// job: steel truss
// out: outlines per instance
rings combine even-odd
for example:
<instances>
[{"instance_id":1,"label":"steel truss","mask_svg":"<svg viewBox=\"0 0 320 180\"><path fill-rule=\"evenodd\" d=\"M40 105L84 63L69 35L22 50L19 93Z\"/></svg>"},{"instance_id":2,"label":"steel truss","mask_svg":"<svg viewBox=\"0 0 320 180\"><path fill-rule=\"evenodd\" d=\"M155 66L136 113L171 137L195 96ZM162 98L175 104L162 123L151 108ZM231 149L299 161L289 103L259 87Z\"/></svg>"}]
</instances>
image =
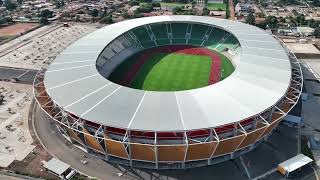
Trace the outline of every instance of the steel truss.
<instances>
[{"instance_id":1,"label":"steel truss","mask_svg":"<svg viewBox=\"0 0 320 180\"><path fill-rule=\"evenodd\" d=\"M242 124L242 121L236 122L232 124L233 128L221 133L217 132L215 127L202 130L209 131L209 135L200 137L191 137L187 134L191 131L179 132L175 133L183 133L182 137L169 138L165 139L159 137L159 132L148 132L154 134L153 138L133 137L131 129L126 129L124 135L107 131L107 127L103 124L99 124L95 127L88 125L89 121L82 119L67 112L52 101L50 97L46 92L44 84L44 77L46 69L41 69L37 74L34 81L34 95L38 104L46 115L55 122L61 133L65 135L68 140L90 153L112 162L120 163L131 166L158 169L169 169L188 168L208 165L234 158L253 149L257 143L267 138L272 131L294 106L298 101L302 91L303 81L302 73L300 65L297 59L290 49L282 42L280 41L283 46L286 50L291 61L291 66L292 72L291 81L286 93L282 98L271 107L265 111L251 117L252 121L248 124Z\"/></svg>"}]
</instances>

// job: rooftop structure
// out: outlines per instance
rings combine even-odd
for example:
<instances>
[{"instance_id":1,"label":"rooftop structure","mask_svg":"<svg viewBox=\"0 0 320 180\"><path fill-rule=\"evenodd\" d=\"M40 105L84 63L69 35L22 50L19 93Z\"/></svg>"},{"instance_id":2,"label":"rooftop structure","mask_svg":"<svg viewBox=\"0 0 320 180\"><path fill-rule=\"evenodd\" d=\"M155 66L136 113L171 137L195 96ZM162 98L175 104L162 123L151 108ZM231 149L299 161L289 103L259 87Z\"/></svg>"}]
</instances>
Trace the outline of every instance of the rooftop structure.
<instances>
[{"instance_id":1,"label":"rooftop structure","mask_svg":"<svg viewBox=\"0 0 320 180\"><path fill-rule=\"evenodd\" d=\"M35 82L35 94L38 102L53 119L72 142L85 147L86 151L97 153L108 160L129 165L150 168L181 168L201 166L215 163L235 157L254 148L256 144L269 134L296 103L300 95L302 81L300 67L294 56L288 55L289 51L276 39L259 28L233 21L208 17L188 16L158 16L156 17L142 18L125 21L102 28L80 39L63 51L50 66L47 70L40 71ZM214 84L195 89L176 91L148 91L131 88L111 82L108 78L111 72L128 57L143 50L166 45L183 45L187 44L206 48L219 53L228 54L236 70L228 77Z\"/></svg>"},{"instance_id":2,"label":"rooftop structure","mask_svg":"<svg viewBox=\"0 0 320 180\"><path fill-rule=\"evenodd\" d=\"M44 162L44 167L47 169L60 176L61 175L70 168L70 165L67 164L55 158L53 158L47 162Z\"/></svg>"},{"instance_id":3,"label":"rooftop structure","mask_svg":"<svg viewBox=\"0 0 320 180\"><path fill-rule=\"evenodd\" d=\"M251 4L247 3L237 3L235 7L235 11L238 13L249 13L251 9Z\"/></svg>"}]
</instances>

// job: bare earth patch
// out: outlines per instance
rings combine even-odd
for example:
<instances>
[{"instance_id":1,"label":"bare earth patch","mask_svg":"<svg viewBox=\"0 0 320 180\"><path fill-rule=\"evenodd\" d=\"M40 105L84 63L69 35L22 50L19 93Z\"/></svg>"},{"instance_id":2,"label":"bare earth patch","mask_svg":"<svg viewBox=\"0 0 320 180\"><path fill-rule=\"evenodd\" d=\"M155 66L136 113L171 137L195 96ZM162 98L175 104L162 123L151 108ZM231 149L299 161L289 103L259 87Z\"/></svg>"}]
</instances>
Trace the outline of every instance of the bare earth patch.
<instances>
[{"instance_id":1,"label":"bare earth patch","mask_svg":"<svg viewBox=\"0 0 320 180\"><path fill-rule=\"evenodd\" d=\"M25 32L29 30L34 28L40 24L34 23L18 23L16 24L15 24L8 26L0 28L0 36L13 36L20 35L20 34Z\"/></svg>"}]
</instances>

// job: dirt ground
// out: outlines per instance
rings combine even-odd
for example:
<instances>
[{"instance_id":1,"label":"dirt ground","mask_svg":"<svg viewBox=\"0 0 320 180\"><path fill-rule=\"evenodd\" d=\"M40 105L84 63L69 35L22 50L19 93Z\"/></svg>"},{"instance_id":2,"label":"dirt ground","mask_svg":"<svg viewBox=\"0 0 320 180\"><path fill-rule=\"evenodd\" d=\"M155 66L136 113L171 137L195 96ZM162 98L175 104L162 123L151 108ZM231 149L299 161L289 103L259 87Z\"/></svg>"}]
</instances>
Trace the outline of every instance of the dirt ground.
<instances>
[{"instance_id":1,"label":"dirt ground","mask_svg":"<svg viewBox=\"0 0 320 180\"><path fill-rule=\"evenodd\" d=\"M53 24L47 26L53 28L49 31L47 31L38 33L36 37L33 37L21 43L27 43L23 45L13 46L11 50L8 50L8 53L3 54L2 57L0 54L0 66L23 68L37 70L43 67L47 67L55 58L58 54L75 41L81 37L97 29L95 25L77 24L70 24L68 28ZM5 43L3 46L7 44Z\"/></svg>"},{"instance_id":2,"label":"dirt ground","mask_svg":"<svg viewBox=\"0 0 320 180\"><path fill-rule=\"evenodd\" d=\"M9 165L6 169L12 171L16 173L30 176L35 177L41 177L47 179L57 180L60 179L56 176L45 170L42 165L42 161L47 161L51 159L52 158L42 146L38 140L32 127L32 123L30 118L30 116L28 122L31 136L33 140L33 141L32 145L36 146L30 154L22 161L15 161Z\"/></svg>"},{"instance_id":3,"label":"dirt ground","mask_svg":"<svg viewBox=\"0 0 320 180\"><path fill-rule=\"evenodd\" d=\"M0 36L13 36L20 35L20 34L25 32L39 25L40 24L34 23L16 23L18 24L9 25L11 26L1 27L0 30Z\"/></svg>"},{"instance_id":4,"label":"dirt ground","mask_svg":"<svg viewBox=\"0 0 320 180\"><path fill-rule=\"evenodd\" d=\"M31 101L32 97L32 86L24 84L6 82L0 81L0 93L4 98L0 105L0 164L3 169L11 171L15 173L35 177L43 177L47 179L58 179L57 177L45 170L42 166L42 161L47 161L52 158L43 148L37 139L33 130L31 120L31 116L32 109L29 109L35 101ZM8 146L12 149L12 153L6 151ZM10 130L8 130L9 124L10 126Z\"/></svg>"},{"instance_id":5,"label":"dirt ground","mask_svg":"<svg viewBox=\"0 0 320 180\"><path fill-rule=\"evenodd\" d=\"M51 173L46 171L42 166L42 160L47 161L51 159L52 157L40 146L42 145L37 145L35 149L34 148L33 153L31 153L22 161L15 161L9 165L9 167L5 169L15 172L15 173L29 176L34 177L39 177L47 179L58 180L59 178Z\"/></svg>"}]
</instances>

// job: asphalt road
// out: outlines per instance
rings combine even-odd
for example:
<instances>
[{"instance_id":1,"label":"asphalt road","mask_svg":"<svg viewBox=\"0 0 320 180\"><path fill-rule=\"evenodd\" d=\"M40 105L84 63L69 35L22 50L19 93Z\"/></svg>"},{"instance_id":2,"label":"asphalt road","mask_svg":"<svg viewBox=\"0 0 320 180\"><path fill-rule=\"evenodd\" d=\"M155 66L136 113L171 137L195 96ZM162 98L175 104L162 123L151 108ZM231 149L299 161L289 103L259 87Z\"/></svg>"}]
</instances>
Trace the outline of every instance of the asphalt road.
<instances>
[{"instance_id":1,"label":"asphalt road","mask_svg":"<svg viewBox=\"0 0 320 180\"><path fill-rule=\"evenodd\" d=\"M37 70L23 69L16 68L4 67L0 67L0 80L5 81L7 80L8 81L13 78L17 79L18 80L17 83L32 84L33 84L33 81L37 73Z\"/></svg>"},{"instance_id":2,"label":"asphalt road","mask_svg":"<svg viewBox=\"0 0 320 180\"><path fill-rule=\"evenodd\" d=\"M22 178L10 176L0 174L0 179L3 180L24 180L26 179Z\"/></svg>"},{"instance_id":3,"label":"asphalt road","mask_svg":"<svg viewBox=\"0 0 320 180\"><path fill-rule=\"evenodd\" d=\"M67 142L61 134L57 132L57 129L53 123L47 119L46 115L42 113L38 106L36 106L34 115L35 119L34 123L37 133L45 147L47 147L49 152L58 158L69 164L74 168L86 174L103 180L118 179L164 179L169 180L174 179L193 180L198 178L202 180L212 180L212 177L218 177L222 179L232 179L243 180L247 179L244 174L240 171L235 163L231 161L229 161L208 167L185 170L163 170L159 171L140 169L132 169L125 166L122 166L111 164L91 156L84 159L88 161L88 165L85 165L80 162L84 153L80 150ZM224 171L228 168L228 172Z\"/></svg>"},{"instance_id":4,"label":"asphalt road","mask_svg":"<svg viewBox=\"0 0 320 180\"><path fill-rule=\"evenodd\" d=\"M85 158L88 162L87 166L81 163L83 152L74 146L68 143L57 130L57 129L53 122L49 120L46 114L42 112L38 106L36 106L34 114L34 123L37 133L43 144L48 150L49 153L55 156L59 159L69 164L75 169L83 173L103 180L118 179L165 179L169 180L173 179L192 180L196 179L207 180L218 179L235 180L243 180L248 179L239 158L232 161L228 161L207 167L183 170L161 170L157 171L153 170L138 169L134 169L123 166L108 163L92 156ZM280 126L278 131L272 134L266 143L262 143L254 150L242 156L243 161L248 170L251 178L255 178L276 167L279 163L292 157L297 154L297 131L295 128L291 128L284 126ZM269 180L284 179L278 172L274 172L270 175L263 178ZM303 171L302 177L306 177L307 180L312 180L316 179L314 174L305 172L312 172L310 171Z\"/></svg>"}]
</instances>

